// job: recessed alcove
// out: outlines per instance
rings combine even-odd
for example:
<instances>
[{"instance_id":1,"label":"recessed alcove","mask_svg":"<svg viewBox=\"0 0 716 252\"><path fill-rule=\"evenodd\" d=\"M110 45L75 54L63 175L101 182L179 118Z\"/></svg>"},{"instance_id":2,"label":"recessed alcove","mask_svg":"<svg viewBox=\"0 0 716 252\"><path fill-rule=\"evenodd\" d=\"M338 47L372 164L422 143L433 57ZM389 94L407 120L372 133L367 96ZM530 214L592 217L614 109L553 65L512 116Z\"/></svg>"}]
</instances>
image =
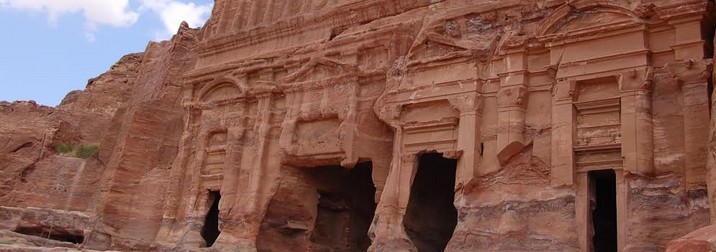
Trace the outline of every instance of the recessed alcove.
<instances>
[{"instance_id":1,"label":"recessed alcove","mask_svg":"<svg viewBox=\"0 0 716 252\"><path fill-rule=\"evenodd\" d=\"M374 200L375 188L372 181L372 166L370 162L358 164L351 169L335 166L312 168L307 168L306 172L310 173L311 180L316 190L317 199L315 220L313 230L310 235L310 240L313 244L313 251L366 251L371 243L368 232L377 205Z\"/></svg>"},{"instance_id":2,"label":"recessed alcove","mask_svg":"<svg viewBox=\"0 0 716 252\"><path fill-rule=\"evenodd\" d=\"M443 251L451 238L457 222L457 212L454 206L454 191L456 175L457 160L444 158L441 153L427 153L419 156L419 165L411 187L410 197L404 221L404 226L407 234L419 251Z\"/></svg>"},{"instance_id":3,"label":"recessed alcove","mask_svg":"<svg viewBox=\"0 0 716 252\"><path fill-rule=\"evenodd\" d=\"M208 200L211 204L206 216L203 228L202 227L201 235L204 239L207 247L211 247L214 244L220 233L218 222L219 212L219 204L221 196L219 191L210 191L209 195Z\"/></svg>"}]
</instances>

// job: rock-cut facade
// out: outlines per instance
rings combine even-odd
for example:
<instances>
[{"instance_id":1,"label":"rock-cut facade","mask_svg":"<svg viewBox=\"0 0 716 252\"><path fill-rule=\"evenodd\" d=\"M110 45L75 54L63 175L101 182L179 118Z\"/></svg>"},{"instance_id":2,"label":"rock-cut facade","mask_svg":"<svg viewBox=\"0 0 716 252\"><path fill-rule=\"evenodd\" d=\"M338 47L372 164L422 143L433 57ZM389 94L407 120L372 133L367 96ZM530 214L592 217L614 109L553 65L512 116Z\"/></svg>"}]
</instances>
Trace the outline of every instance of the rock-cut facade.
<instances>
[{"instance_id":1,"label":"rock-cut facade","mask_svg":"<svg viewBox=\"0 0 716 252\"><path fill-rule=\"evenodd\" d=\"M86 90L70 93L60 106L53 109L26 102L0 104L0 170L0 243L10 248L41 246L105 250L274 251L700 251L710 247L709 238L716 236L714 198L714 158L712 116L714 32L716 28L716 4L706 0L542 0L474 1L452 0L216 0L211 17L201 29L190 29L184 24L170 41L150 43L144 53L126 56L107 73L90 81ZM56 152L58 144L99 146L97 154L82 158Z\"/></svg>"}]
</instances>

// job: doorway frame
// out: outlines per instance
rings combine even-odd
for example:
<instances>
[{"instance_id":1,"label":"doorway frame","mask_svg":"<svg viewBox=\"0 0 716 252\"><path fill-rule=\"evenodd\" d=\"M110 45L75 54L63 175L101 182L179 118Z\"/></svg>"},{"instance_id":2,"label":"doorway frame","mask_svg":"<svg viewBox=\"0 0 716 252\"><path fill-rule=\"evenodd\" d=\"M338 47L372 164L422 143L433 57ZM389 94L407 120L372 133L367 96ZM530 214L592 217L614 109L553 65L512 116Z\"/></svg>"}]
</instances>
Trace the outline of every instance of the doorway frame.
<instances>
[{"instance_id":1,"label":"doorway frame","mask_svg":"<svg viewBox=\"0 0 716 252\"><path fill-rule=\"evenodd\" d=\"M616 168L601 168L583 169L576 172L577 188L575 203L575 208L578 232L579 244L582 251L590 252L594 251L592 231L593 230L592 215L589 200L592 196L592 192L590 188L591 183L589 175L589 171L608 170L613 170L615 173L616 193L617 237L617 251L622 251L625 247L628 236L628 222L629 218L628 203L628 184L625 178L625 172L621 166Z\"/></svg>"},{"instance_id":2,"label":"doorway frame","mask_svg":"<svg viewBox=\"0 0 716 252\"><path fill-rule=\"evenodd\" d=\"M402 228L406 231L406 236L415 247L415 242L407 233L407 229L405 226L405 219L410 207L410 202L415 196L412 191L416 185L415 180L421 167L421 160L425 154L432 154L446 160L450 160L455 161L453 185L452 190L452 195L451 206L456 210L455 221L455 226L453 226L453 230L446 244L446 249L453 237L459 223L459 209L455 202L458 198L457 184L459 180L458 175L461 158L444 152L434 151L420 151L414 155L414 163L412 167L412 173L408 190L408 196L403 214L401 224Z\"/></svg>"}]
</instances>

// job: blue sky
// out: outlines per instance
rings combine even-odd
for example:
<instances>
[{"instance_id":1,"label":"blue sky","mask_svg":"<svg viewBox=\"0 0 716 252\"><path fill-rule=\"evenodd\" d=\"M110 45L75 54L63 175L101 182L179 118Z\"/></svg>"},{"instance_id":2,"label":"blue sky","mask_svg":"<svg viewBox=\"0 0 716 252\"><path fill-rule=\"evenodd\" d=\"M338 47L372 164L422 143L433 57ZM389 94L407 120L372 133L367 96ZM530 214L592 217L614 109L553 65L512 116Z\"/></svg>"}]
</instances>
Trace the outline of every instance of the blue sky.
<instances>
[{"instance_id":1,"label":"blue sky","mask_svg":"<svg viewBox=\"0 0 716 252\"><path fill-rule=\"evenodd\" d=\"M143 51L150 40L168 39L176 30L182 20L186 20L192 27L202 26L209 15L214 0L0 0L0 22L3 26L2 39L0 39L0 100L10 101L19 100L34 100L42 105L57 106L68 91L85 88L87 80L104 72L125 54Z\"/></svg>"}]
</instances>

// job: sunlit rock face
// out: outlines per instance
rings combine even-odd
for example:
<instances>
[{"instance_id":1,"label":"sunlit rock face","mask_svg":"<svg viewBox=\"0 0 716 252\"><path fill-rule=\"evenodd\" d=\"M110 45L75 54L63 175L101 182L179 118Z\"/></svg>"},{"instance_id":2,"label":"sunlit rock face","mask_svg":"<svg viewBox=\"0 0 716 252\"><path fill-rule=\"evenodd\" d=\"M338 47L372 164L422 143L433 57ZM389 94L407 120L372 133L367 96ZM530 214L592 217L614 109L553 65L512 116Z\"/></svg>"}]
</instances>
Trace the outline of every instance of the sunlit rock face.
<instances>
[{"instance_id":1,"label":"sunlit rock face","mask_svg":"<svg viewBox=\"0 0 716 252\"><path fill-rule=\"evenodd\" d=\"M211 18L201 30L182 25L170 41L149 44L145 53L126 56L106 74L90 81L85 91L70 93L58 108L41 107L27 101L0 105L0 249L27 249L31 247L61 247L103 250L324 251L689 251L708 248L716 237L710 228L715 161L710 118L715 20L714 2L703 0L604 1L322 0L217 0ZM100 147L86 154L85 147Z\"/></svg>"}]
</instances>

